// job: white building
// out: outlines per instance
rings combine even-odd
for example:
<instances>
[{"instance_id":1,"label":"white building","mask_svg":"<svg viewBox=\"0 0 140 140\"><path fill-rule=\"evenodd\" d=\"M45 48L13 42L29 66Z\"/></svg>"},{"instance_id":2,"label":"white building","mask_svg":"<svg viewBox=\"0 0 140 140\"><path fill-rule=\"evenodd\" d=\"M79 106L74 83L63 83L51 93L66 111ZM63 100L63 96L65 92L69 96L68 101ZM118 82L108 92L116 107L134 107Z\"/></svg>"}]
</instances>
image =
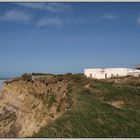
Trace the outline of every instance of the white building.
<instances>
[{"instance_id":1,"label":"white building","mask_svg":"<svg viewBox=\"0 0 140 140\"><path fill-rule=\"evenodd\" d=\"M84 69L84 75L86 75L88 77L99 79L104 79L114 77L121 77L130 75L133 76L137 77L140 76L140 70L127 68L100 68L98 69Z\"/></svg>"}]
</instances>

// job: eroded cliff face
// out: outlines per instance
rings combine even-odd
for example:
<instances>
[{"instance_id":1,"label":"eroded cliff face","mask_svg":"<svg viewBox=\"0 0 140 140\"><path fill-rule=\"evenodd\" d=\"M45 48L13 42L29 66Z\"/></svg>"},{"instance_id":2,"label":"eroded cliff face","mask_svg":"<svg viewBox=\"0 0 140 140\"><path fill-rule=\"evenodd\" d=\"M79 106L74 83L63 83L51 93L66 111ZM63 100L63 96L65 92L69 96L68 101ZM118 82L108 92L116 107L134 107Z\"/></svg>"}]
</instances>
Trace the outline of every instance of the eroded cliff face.
<instances>
[{"instance_id":1,"label":"eroded cliff face","mask_svg":"<svg viewBox=\"0 0 140 140\"><path fill-rule=\"evenodd\" d=\"M20 78L19 79L13 80L9 82L6 82L0 94L0 137L25 137L32 136L34 132L35 133L39 131L41 127L42 127L53 121L61 115L68 109L70 108L71 104L71 102L68 95L67 96L68 90L68 85L69 81L64 79L60 79L52 78L52 79L48 81L32 80L27 81Z\"/></svg>"}]
</instances>

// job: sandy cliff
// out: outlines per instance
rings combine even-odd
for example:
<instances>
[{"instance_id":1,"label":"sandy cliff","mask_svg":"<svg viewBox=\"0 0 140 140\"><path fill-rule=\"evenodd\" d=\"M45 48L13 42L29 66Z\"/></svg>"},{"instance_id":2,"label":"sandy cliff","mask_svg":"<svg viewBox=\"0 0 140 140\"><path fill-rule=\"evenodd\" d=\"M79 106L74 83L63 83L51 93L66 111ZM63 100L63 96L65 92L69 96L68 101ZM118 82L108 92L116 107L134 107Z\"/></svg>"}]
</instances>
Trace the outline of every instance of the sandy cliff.
<instances>
[{"instance_id":1,"label":"sandy cliff","mask_svg":"<svg viewBox=\"0 0 140 140\"><path fill-rule=\"evenodd\" d=\"M25 137L32 136L32 134L38 132L40 128L44 126L53 121L65 112L70 106L69 99L67 95L68 80L62 79L53 78L50 80L40 81L42 80L24 80L20 78L5 83L5 84L0 94L0 137Z\"/></svg>"}]
</instances>

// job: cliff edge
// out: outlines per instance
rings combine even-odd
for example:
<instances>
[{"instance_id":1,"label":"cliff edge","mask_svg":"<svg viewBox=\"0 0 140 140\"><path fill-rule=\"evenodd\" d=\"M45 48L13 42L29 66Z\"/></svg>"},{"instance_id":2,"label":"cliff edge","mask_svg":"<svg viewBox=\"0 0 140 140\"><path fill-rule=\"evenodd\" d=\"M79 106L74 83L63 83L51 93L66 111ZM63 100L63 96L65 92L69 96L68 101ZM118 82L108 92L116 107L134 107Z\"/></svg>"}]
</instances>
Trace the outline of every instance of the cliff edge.
<instances>
[{"instance_id":1,"label":"cliff edge","mask_svg":"<svg viewBox=\"0 0 140 140\"><path fill-rule=\"evenodd\" d=\"M0 137L29 137L33 135L33 133L37 133L40 129L42 127L53 121L60 116L67 110L71 107L70 106L69 98L67 95L68 89L68 85L69 81L65 79L52 77L51 79L47 80L35 80L37 79L32 80L28 80L21 78L14 79L10 81L6 81L2 90L0 94Z\"/></svg>"}]
</instances>

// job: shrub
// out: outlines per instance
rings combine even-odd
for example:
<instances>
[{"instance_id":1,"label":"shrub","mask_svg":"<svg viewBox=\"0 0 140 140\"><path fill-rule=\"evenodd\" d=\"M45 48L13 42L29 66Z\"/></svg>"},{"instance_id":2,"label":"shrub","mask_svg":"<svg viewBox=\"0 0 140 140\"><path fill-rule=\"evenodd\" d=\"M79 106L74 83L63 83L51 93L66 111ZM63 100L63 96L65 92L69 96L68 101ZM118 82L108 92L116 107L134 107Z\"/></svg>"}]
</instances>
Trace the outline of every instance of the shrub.
<instances>
[{"instance_id":1,"label":"shrub","mask_svg":"<svg viewBox=\"0 0 140 140\"><path fill-rule=\"evenodd\" d=\"M49 110L55 101L56 103L56 95L52 95L54 94L50 95L48 103L48 108Z\"/></svg>"},{"instance_id":2,"label":"shrub","mask_svg":"<svg viewBox=\"0 0 140 140\"><path fill-rule=\"evenodd\" d=\"M26 74L24 74L20 77L24 80L31 81L32 79L32 75L30 74L24 73Z\"/></svg>"}]
</instances>

